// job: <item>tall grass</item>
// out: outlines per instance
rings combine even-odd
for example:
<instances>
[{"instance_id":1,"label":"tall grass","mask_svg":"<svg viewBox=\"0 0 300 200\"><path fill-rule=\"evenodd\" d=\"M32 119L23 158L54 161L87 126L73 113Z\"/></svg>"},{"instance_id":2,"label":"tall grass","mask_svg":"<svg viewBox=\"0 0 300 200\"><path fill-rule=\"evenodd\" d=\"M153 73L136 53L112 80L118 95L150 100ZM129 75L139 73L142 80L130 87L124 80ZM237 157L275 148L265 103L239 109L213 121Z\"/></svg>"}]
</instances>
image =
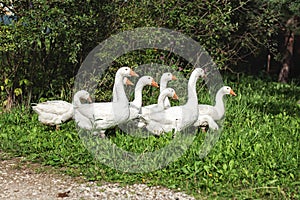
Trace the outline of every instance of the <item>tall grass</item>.
<instances>
[{"instance_id":1,"label":"tall grass","mask_svg":"<svg viewBox=\"0 0 300 200\"><path fill-rule=\"evenodd\" d=\"M228 97L226 105L227 109L222 133L219 140L205 159L200 157L199 150L206 133L198 133L193 142L185 154L164 168L152 172L136 173L125 173L106 166L98 162L84 146L78 135L73 121L63 124L60 131L56 131L52 128L40 124L37 119L37 115L27 108L23 107L18 108L9 113L1 113L0 118L0 149L15 156L23 156L32 161L61 168L71 175L76 176L82 173L88 180L111 181L123 183L146 183L150 185L161 185L171 188L180 189L200 199L296 199L300 199L300 170L299 166L300 146L300 106L296 104L300 97L300 89L295 83L284 84L248 77L243 77L238 81L225 80L225 84L229 85L237 92L237 97ZM172 133L161 137L151 136L142 140L123 133L117 130L116 132L112 131L108 139L120 147L130 151L141 152L146 149L150 151L160 148L172 140Z\"/></svg>"}]
</instances>

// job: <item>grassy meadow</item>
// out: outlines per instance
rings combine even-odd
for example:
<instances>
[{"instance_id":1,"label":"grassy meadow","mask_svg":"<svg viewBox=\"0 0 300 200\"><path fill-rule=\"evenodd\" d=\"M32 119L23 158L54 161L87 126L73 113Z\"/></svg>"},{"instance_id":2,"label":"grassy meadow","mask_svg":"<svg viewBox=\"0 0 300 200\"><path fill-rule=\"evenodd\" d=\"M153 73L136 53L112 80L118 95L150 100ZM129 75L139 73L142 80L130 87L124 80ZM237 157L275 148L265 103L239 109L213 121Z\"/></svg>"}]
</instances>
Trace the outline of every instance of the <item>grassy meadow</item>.
<instances>
[{"instance_id":1,"label":"grassy meadow","mask_svg":"<svg viewBox=\"0 0 300 200\"><path fill-rule=\"evenodd\" d=\"M92 181L119 182L123 184L144 183L151 185L162 185L175 190L179 188L198 199L300 199L300 107L297 103L300 98L300 87L295 83L281 84L268 80L245 76L241 76L238 81L235 77L228 77L224 79L225 84L231 86L236 93L236 97L226 97L226 114L219 140L206 157L202 157L199 151L206 134L213 134L198 132L191 145L183 155L165 167L151 172L135 173L128 173L116 170L98 162L84 146L75 127L74 121L70 121L62 125L59 131L43 125L38 122L38 116L29 108L22 106L14 109L10 112L3 112L0 116L0 150L8 153L12 156L24 156L28 160L55 167L72 176L83 176ZM117 131L109 136L109 140L121 148L134 152L153 151L162 147L172 140L172 134L156 137L152 136L141 139Z\"/></svg>"}]
</instances>

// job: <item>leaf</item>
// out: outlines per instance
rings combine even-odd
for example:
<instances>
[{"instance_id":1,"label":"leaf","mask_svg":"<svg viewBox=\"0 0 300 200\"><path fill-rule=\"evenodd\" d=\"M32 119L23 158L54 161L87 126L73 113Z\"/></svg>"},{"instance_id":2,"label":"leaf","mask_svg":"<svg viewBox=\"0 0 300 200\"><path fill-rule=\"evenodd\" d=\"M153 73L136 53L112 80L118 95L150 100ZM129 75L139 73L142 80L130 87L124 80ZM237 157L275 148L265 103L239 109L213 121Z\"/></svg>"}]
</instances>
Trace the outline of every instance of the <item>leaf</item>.
<instances>
[{"instance_id":1,"label":"leaf","mask_svg":"<svg viewBox=\"0 0 300 200\"><path fill-rule=\"evenodd\" d=\"M258 152L262 146L259 142L258 144L255 144L254 148L255 152Z\"/></svg>"},{"instance_id":2,"label":"leaf","mask_svg":"<svg viewBox=\"0 0 300 200\"><path fill-rule=\"evenodd\" d=\"M27 86L30 85L30 81L27 79L23 79L19 81L19 84L20 86L25 85Z\"/></svg>"},{"instance_id":3,"label":"leaf","mask_svg":"<svg viewBox=\"0 0 300 200\"><path fill-rule=\"evenodd\" d=\"M183 167L182 170L185 174L189 174L189 172L186 167Z\"/></svg>"},{"instance_id":4,"label":"leaf","mask_svg":"<svg viewBox=\"0 0 300 200\"><path fill-rule=\"evenodd\" d=\"M22 94L22 89L20 88L16 88L14 91L15 95L18 96Z\"/></svg>"},{"instance_id":5,"label":"leaf","mask_svg":"<svg viewBox=\"0 0 300 200\"><path fill-rule=\"evenodd\" d=\"M203 167L206 172L209 173L209 171L210 167L207 165L206 165Z\"/></svg>"},{"instance_id":6,"label":"leaf","mask_svg":"<svg viewBox=\"0 0 300 200\"><path fill-rule=\"evenodd\" d=\"M9 81L9 79L7 77L4 81L5 85L8 85Z\"/></svg>"},{"instance_id":7,"label":"leaf","mask_svg":"<svg viewBox=\"0 0 300 200\"><path fill-rule=\"evenodd\" d=\"M278 179L274 179L276 180L271 180L266 183L271 185L278 181Z\"/></svg>"},{"instance_id":8,"label":"leaf","mask_svg":"<svg viewBox=\"0 0 300 200\"><path fill-rule=\"evenodd\" d=\"M232 170L234 166L234 160L230 160L229 165L229 169Z\"/></svg>"}]
</instances>

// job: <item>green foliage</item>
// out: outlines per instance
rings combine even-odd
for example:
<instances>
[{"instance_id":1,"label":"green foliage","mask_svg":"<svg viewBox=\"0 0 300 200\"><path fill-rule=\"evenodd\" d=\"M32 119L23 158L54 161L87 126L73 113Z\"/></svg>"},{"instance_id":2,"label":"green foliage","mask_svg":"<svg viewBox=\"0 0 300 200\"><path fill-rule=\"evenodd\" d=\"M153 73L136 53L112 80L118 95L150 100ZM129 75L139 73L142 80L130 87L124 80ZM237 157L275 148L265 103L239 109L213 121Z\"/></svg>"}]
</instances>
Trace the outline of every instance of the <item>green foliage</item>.
<instances>
[{"instance_id":1,"label":"green foliage","mask_svg":"<svg viewBox=\"0 0 300 200\"><path fill-rule=\"evenodd\" d=\"M0 70L1 90L4 86L7 93L1 93L0 99L4 101L9 98L14 99L14 103L22 102L29 104L31 100L36 101L41 98L56 98L71 100L71 91L74 77L82 61L90 50L96 45L96 43L102 41L109 31L104 29L110 25L106 21L102 6L107 2L90 1L86 2L68 1L52 1L36 0L34 1L18 1L14 2L14 14L16 18L11 24L7 25L1 23L0 38L1 43L0 48ZM2 83L9 79L9 85ZM99 27L104 28L100 33ZM86 3L90 4L87 8Z\"/></svg>"},{"instance_id":2,"label":"green foliage","mask_svg":"<svg viewBox=\"0 0 300 200\"><path fill-rule=\"evenodd\" d=\"M44 126L37 121L37 115L24 107L15 108L12 112L0 114L0 149L16 156L23 156L32 161L63 168L67 173L74 176L83 175L89 180L110 181L124 183L145 183L149 185L161 185L175 189L180 188L184 191L193 195L198 199L282 199L299 199L300 178L299 173L300 108L296 103L299 99L300 88L295 84L281 84L270 81L265 81L252 77L241 76L238 80L234 76L225 77L225 84L231 86L238 95L234 97L228 97L226 105L226 116L221 137L208 156L203 159L199 158L199 152L205 135L210 133L198 133L191 146L184 155L166 167L153 172L136 174L121 172L108 167L98 162L93 157L86 149L80 139L72 121L61 125L61 130L56 131L51 127ZM134 152L152 151L167 145L172 139L171 133L160 137L136 138L116 130L111 130L108 139L123 149ZM199 92L200 102L209 101L208 93ZM145 104L151 101L153 97L146 100Z\"/></svg>"},{"instance_id":3,"label":"green foliage","mask_svg":"<svg viewBox=\"0 0 300 200\"><path fill-rule=\"evenodd\" d=\"M223 1L168 1L164 2L160 1L148 1L144 0L137 2L131 1L121 4L115 8L116 18L116 22L114 27L118 32L124 30L133 29L139 27L163 27L179 31L197 40L205 48L218 64L220 67L229 61L229 58L237 53L230 47L228 47L228 43L231 42L231 35L237 28L237 24L231 22L231 18L235 13L235 6L231 2ZM116 0L115 2L120 2Z\"/></svg>"},{"instance_id":4,"label":"green foliage","mask_svg":"<svg viewBox=\"0 0 300 200\"><path fill-rule=\"evenodd\" d=\"M32 102L36 102L47 99L63 99L71 101L72 91L75 77L80 66L90 51L99 43L114 34L140 27L162 27L176 30L198 41L208 52L216 63L218 68L225 69L231 68L241 61L252 61L260 56L264 57L267 50L277 54L279 46L277 39L279 34L285 26L286 20L293 16L299 15L299 2L289 0L251 1L247 0L235 1L216 0L208 1L197 0L197 1L174 0L166 1L153 0L129 1L118 0L108 1L88 0L79 2L74 0L62 1L52 1L38 0L28 1L15 1L12 10L15 16L11 24L0 24L0 85L1 89L0 100L9 104L23 103L28 105ZM99 81L99 77L95 78L99 83L100 89L95 92L98 100L109 100L114 74L117 68L125 65L135 67L146 63L153 62L170 66L176 66L188 71L192 68L185 60L166 51L147 49L126 54L114 61L110 70L105 78ZM239 69L242 69L244 65L239 65ZM9 80L9 84L5 84L5 80ZM4 1L8 6L10 1Z\"/></svg>"}]
</instances>

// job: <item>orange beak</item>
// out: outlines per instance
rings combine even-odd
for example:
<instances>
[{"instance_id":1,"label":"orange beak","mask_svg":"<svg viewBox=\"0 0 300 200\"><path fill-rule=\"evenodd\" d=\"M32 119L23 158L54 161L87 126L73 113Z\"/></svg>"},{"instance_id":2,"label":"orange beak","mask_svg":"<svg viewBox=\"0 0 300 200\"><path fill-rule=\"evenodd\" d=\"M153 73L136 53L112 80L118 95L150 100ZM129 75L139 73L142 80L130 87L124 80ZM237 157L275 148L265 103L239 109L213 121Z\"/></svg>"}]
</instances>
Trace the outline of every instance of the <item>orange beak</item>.
<instances>
[{"instance_id":1,"label":"orange beak","mask_svg":"<svg viewBox=\"0 0 300 200\"><path fill-rule=\"evenodd\" d=\"M93 102L91 97L89 96L87 99L88 102L91 103Z\"/></svg>"},{"instance_id":2,"label":"orange beak","mask_svg":"<svg viewBox=\"0 0 300 200\"><path fill-rule=\"evenodd\" d=\"M130 72L130 76L140 77L139 76L139 75L131 69Z\"/></svg>"},{"instance_id":3,"label":"orange beak","mask_svg":"<svg viewBox=\"0 0 300 200\"><path fill-rule=\"evenodd\" d=\"M126 76L125 78L125 85L129 86L133 86L134 85Z\"/></svg>"},{"instance_id":4,"label":"orange beak","mask_svg":"<svg viewBox=\"0 0 300 200\"><path fill-rule=\"evenodd\" d=\"M230 95L235 96L236 96L235 92L231 89L230 91Z\"/></svg>"},{"instance_id":5,"label":"orange beak","mask_svg":"<svg viewBox=\"0 0 300 200\"><path fill-rule=\"evenodd\" d=\"M153 80L152 79L151 86L159 88L158 83Z\"/></svg>"},{"instance_id":6,"label":"orange beak","mask_svg":"<svg viewBox=\"0 0 300 200\"><path fill-rule=\"evenodd\" d=\"M176 100L178 100L178 97L176 93L175 92L172 98Z\"/></svg>"},{"instance_id":7,"label":"orange beak","mask_svg":"<svg viewBox=\"0 0 300 200\"><path fill-rule=\"evenodd\" d=\"M172 80L177 80L176 76L172 75Z\"/></svg>"}]
</instances>

